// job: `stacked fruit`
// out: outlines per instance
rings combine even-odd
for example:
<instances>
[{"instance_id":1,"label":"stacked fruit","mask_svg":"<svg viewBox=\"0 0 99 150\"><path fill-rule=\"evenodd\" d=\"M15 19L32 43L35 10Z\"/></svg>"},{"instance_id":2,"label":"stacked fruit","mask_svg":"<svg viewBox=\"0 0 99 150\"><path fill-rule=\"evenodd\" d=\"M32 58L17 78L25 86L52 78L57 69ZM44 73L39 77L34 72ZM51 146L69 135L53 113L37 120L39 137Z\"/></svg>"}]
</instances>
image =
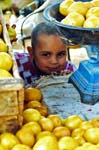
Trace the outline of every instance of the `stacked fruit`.
<instances>
[{"instance_id":1,"label":"stacked fruit","mask_svg":"<svg viewBox=\"0 0 99 150\"><path fill-rule=\"evenodd\" d=\"M22 127L18 130L17 130L15 134L9 132L1 133L0 136L0 149L3 150L99 150L99 118L97 118L87 121L83 119L79 116L77 115L73 115L69 116L66 118L62 119L59 115L55 114L48 114L44 116L37 108L42 106L42 93L39 89L30 87L32 88L29 88L25 89L25 107L23 112L24 122Z\"/></svg>"},{"instance_id":2,"label":"stacked fruit","mask_svg":"<svg viewBox=\"0 0 99 150\"><path fill-rule=\"evenodd\" d=\"M9 48L7 44L4 39L3 32L3 26L1 22L0 24L0 79L5 78L12 78L13 77L11 72L13 64L13 61L11 56L8 52L9 49L7 48Z\"/></svg>"},{"instance_id":3,"label":"stacked fruit","mask_svg":"<svg viewBox=\"0 0 99 150\"><path fill-rule=\"evenodd\" d=\"M89 28L98 28L99 26L99 0L93 0L89 2L87 2L77 1L77 2L73 0L65 0L61 2L59 6L59 11L64 17L65 18L61 20L61 23L68 25L76 26L80 27Z\"/></svg>"}]
</instances>

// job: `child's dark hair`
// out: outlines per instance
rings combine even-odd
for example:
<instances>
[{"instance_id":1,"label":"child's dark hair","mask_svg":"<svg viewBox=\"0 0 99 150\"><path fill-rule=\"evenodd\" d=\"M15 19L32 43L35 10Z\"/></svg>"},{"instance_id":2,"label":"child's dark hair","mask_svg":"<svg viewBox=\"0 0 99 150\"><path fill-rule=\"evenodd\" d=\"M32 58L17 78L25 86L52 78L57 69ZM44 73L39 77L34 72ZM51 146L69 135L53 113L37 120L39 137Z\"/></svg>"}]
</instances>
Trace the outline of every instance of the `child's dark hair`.
<instances>
[{"instance_id":1,"label":"child's dark hair","mask_svg":"<svg viewBox=\"0 0 99 150\"><path fill-rule=\"evenodd\" d=\"M38 37L43 34L52 35L59 35L61 38L63 36L58 27L52 23L50 22L43 22L39 24L33 29L31 36L31 42L32 48L34 51L38 42Z\"/></svg>"}]
</instances>

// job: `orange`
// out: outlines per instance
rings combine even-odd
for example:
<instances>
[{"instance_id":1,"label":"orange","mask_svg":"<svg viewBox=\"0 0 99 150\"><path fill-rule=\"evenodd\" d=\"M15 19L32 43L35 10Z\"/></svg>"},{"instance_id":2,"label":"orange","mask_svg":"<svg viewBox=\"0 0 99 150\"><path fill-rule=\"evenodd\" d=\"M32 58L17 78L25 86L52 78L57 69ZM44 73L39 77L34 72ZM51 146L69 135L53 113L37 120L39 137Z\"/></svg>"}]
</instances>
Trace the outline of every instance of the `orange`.
<instances>
[{"instance_id":1,"label":"orange","mask_svg":"<svg viewBox=\"0 0 99 150\"><path fill-rule=\"evenodd\" d=\"M5 52L0 52L0 69L4 69L8 71L10 71L12 67L13 63L12 57L10 56L11 55Z\"/></svg>"},{"instance_id":2,"label":"orange","mask_svg":"<svg viewBox=\"0 0 99 150\"><path fill-rule=\"evenodd\" d=\"M65 16L68 14L68 11L67 11L69 7L73 2L73 0L64 0L64 1L60 3L59 8L60 15L61 14Z\"/></svg>"},{"instance_id":3,"label":"orange","mask_svg":"<svg viewBox=\"0 0 99 150\"><path fill-rule=\"evenodd\" d=\"M32 150L29 146L22 144L17 144L10 150Z\"/></svg>"},{"instance_id":4,"label":"orange","mask_svg":"<svg viewBox=\"0 0 99 150\"><path fill-rule=\"evenodd\" d=\"M43 117L43 118L40 119L39 123L42 129L42 130L47 131L52 131L54 127L54 125L51 119Z\"/></svg>"},{"instance_id":5,"label":"orange","mask_svg":"<svg viewBox=\"0 0 99 150\"><path fill-rule=\"evenodd\" d=\"M94 144L98 144L99 142L99 128L90 128L88 129L87 129L84 135L85 139L89 142Z\"/></svg>"},{"instance_id":6,"label":"orange","mask_svg":"<svg viewBox=\"0 0 99 150\"><path fill-rule=\"evenodd\" d=\"M58 144L60 150L74 150L77 146L78 148L78 144L76 140L71 137L67 136L68 137L63 137L59 139Z\"/></svg>"},{"instance_id":7,"label":"orange","mask_svg":"<svg viewBox=\"0 0 99 150\"><path fill-rule=\"evenodd\" d=\"M37 110L32 108L28 108L24 110L23 113L23 118L25 123L28 122L34 121L38 122L40 120L41 116L40 112Z\"/></svg>"},{"instance_id":8,"label":"orange","mask_svg":"<svg viewBox=\"0 0 99 150\"><path fill-rule=\"evenodd\" d=\"M82 122L82 118L80 116L76 115L72 115L68 117L67 117L65 121L65 126L69 128L71 130L73 130L79 127Z\"/></svg>"},{"instance_id":9,"label":"orange","mask_svg":"<svg viewBox=\"0 0 99 150\"><path fill-rule=\"evenodd\" d=\"M42 91L41 93L40 89L35 88L31 87L27 88L25 90L25 101L31 101L36 100L37 101L41 101L42 97Z\"/></svg>"},{"instance_id":10,"label":"orange","mask_svg":"<svg viewBox=\"0 0 99 150\"><path fill-rule=\"evenodd\" d=\"M21 143L30 147L32 147L35 141L35 138L33 132L27 129L23 128L19 130L18 130L16 134L17 137Z\"/></svg>"},{"instance_id":11,"label":"orange","mask_svg":"<svg viewBox=\"0 0 99 150\"><path fill-rule=\"evenodd\" d=\"M0 135L0 141L1 145L4 145L2 146L8 150L10 150L14 145L15 147L15 145L20 143L18 139L14 134L7 132L3 133Z\"/></svg>"},{"instance_id":12,"label":"orange","mask_svg":"<svg viewBox=\"0 0 99 150\"><path fill-rule=\"evenodd\" d=\"M59 126L59 127L54 128L53 133L56 137L57 139L61 139L59 138L66 136L70 136L71 132L70 131L67 127L63 126Z\"/></svg>"},{"instance_id":13,"label":"orange","mask_svg":"<svg viewBox=\"0 0 99 150\"><path fill-rule=\"evenodd\" d=\"M89 17L85 20L85 21L83 25L83 27L88 28L95 28L99 27L99 17L93 15Z\"/></svg>"},{"instance_id":14,"label":"orange","mask_svg":"<svg viewBox=\"0 0 99 150\"><path fill-rule=\"evenodd\" d=\"M88 7L81 1L76 1L78 2L73 2L68 9L68 14L72 12L77 12L83 15L83 17L86 13L88 9Z\"/></svg>"},{"instance_id":15,"label":"orange","mask_svg":"<svg viewBox=\"0 0 99 150\"><path fill-rule=\"evenodd\" d=\"M59 115L54 114L50 114L49 116L48 114L48 118L49 118L53 121L54 125L54 127L57 127L62 125L62 121Z\"/></svg>"},{"instance_id":16,"label":"orange","mask_svg":"<svg viewBox=\"0 0 99 150\"><path fill-rule=\"evenodd\" d=\"M84 21L85 21L85 19L83 15L77 12L72 12L68 14L65 18L61 20L61 23L68 25L77 26L81 27L82 26Z\"/></svg>"},{"instance_id":17,"label":"orange","mask_svg":"<svg viewBox=\"0 0 99 150\"><path fill-rule=\"evenodd\" d=\"M41 133L41 128L39 124L40 123L34 122L29 122L25 124L22 126L22 130L24 127L24 129L32 131L34 135L37 135L40 131Z\"/></svg>"},{"instance_id":18,"label":"orange","mask_svg":"<svg viewBox=\"0 0 99 150\"><path fill-rule=\"evenodd\" d=\"M13 78L12 74L6 70L2 69L0 69L0 79L5 78Z\"/></svg>"}]
</instances>

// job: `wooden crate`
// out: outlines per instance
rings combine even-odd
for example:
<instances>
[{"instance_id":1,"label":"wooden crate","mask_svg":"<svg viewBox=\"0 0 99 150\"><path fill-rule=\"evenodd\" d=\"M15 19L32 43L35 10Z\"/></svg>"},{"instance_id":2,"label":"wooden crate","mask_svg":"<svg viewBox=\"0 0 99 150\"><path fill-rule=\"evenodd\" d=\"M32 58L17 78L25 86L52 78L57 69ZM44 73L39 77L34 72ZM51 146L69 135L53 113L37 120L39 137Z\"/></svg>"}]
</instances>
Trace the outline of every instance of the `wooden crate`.
<instances>
[{"instance_id":1,"label":"wooden crate","mask_svg":"<svg viewBox=\"0 0 99 150\"><path fill-rule=\"evenodd\" d=\"M11 71L14 77L15 78L0 79L0 133L8 131L15 133L17 130L17 129L21 127L23 122L23 116L24 98L24 83L22 79L19 74L17 64L15 58L13 54L13 50L10 41L6 26L2 12L2 10L0 10L0 20L3 26L3 38L6 43L8 46L8 53L12 56L13 62L13 67Z\"/></svg>"}]
</instances>

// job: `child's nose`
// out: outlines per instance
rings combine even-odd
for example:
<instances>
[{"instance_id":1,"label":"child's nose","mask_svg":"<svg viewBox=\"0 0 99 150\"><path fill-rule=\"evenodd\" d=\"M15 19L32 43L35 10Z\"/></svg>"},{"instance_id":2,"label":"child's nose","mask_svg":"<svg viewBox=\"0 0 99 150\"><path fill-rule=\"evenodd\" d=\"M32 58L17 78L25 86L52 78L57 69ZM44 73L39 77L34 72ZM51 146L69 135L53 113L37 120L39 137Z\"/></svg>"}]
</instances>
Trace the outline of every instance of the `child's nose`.
<instances>
[{"instance_id":1,"label":"child's nose","mask_svg":"<svg viewBox=\"0 0 99 150\"><path fill-rule=\"evenodd\" d=\"M56 57L54 55L51 59L51 63L56 64L58 62Z\"/></svg>"}]
</instances>

